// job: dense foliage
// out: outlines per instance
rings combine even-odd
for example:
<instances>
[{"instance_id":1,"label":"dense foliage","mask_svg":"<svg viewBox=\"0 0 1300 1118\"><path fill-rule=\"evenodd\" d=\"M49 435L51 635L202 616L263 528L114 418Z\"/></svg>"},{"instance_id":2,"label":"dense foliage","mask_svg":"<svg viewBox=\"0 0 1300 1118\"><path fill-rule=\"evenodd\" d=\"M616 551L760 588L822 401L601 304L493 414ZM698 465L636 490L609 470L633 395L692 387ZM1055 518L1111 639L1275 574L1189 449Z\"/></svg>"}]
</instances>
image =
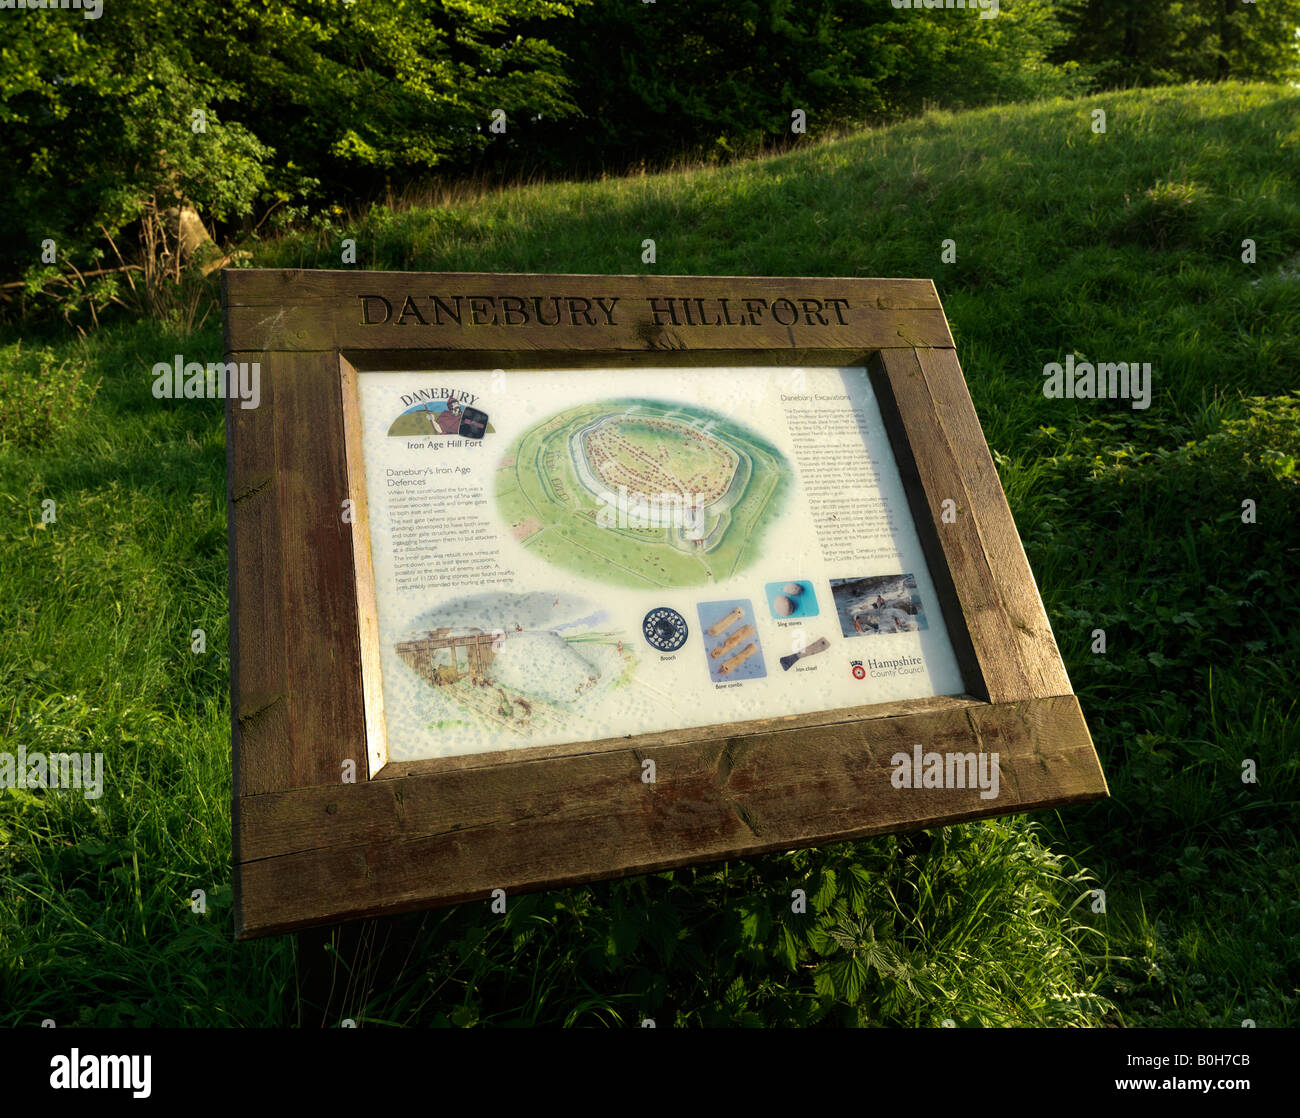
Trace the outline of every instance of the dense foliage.
<instances>
[{"instance_id":1,"label":"dense foliage","mask_svg":"<svg viewBox=\"0 0 1300 1118\"><path fill-rule=\"evenodd\" d=\"M1300 72L1300 0L1168 0L1156 4L1145 0L1062 0L1058 6L1069 37L1055 53L1058 58L1079 62L1088 72L1095 87L1149 86L1184 81L1262 80L1279 82L1296 79Z\"/></svg>"},{"instance_id":2,"label":"dense foliage","mask_svg":"<svg viewBox=\"0 0 1300 1118\"><path fill-rule=\"evenodd\" d=\"M54 241L56 271L72 261L83 270L107 248L108 239L149 212L187 202L210 222L250 217L255 207L336 198L371 189L387 175L423 175L450 158L464 159L489 142L493 110L512 114L572 112L556 50L541 40L510 31L521 22L572 14L575 3L540 0L299 0L287 3L245 0L198 6L175 0L115 0L99 19L83 19L78 11L7 14L0 46L0 176L11 188L10 204L29 218L0 230L0 271L22 273L38 261L44 242Z\"/></svg>"},{"instance_id":3,"label":"dense foliage","mask_svg":"<svg viewBox=\"0 0 1300 1118\"><path fill-rule=\"evenodd\" d=\"M897 10L886 0L697 0L691 3L599 3L552 27L549 37L567 56L581 118L566 118L530 130L522 146L533 161L557 168L606 166L612 170L680 155L725 155L739 148L791 139L794 110L803 110L811 135L858 122L912 115L927 104L956 108L1063 93L1075 87L1072 65L1047 63L1046 53L1065 42L1048 0L1003 0L998 18L981 19L976 11Z\"/></svg>"},{"instance_id":4,"label":"dense foliage","mask_svg":"<svg viewBox=\"0 0 1300 1118\"><path fill-rule=\"evenodd\" d=\"M1279 81L1296 75L1300 0L1248 4L1241 0L1000 0L995 18L977 10L897 8L888 0L451 0L240 0L198 6L175 0L113 0L95 20L74 9L5 14L0 47L0 176L9 186L11 207L29 218L0 228L0 291L10 312L27 306L14 277L58 296L64 312L79 299L103 304L123 292L128 260L151 285L157 275L179 279L180 207L190 207L217 232L246 233L267 221L281 225L403 189L436 173L594 173L686 156L719 157L859 123L911 115L927 106L961 108L1122 85L1233 77Z\"/></svg>"}]
</instances>

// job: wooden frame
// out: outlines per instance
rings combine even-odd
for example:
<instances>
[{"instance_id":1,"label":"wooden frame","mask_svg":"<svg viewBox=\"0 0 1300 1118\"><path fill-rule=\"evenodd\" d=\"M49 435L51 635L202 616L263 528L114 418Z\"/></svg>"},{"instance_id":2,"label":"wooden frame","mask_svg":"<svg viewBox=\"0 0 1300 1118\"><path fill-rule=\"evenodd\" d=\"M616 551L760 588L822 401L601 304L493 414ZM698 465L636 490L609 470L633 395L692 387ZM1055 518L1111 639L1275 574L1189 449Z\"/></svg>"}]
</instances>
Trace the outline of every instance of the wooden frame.
<instances>
[{"instance_id":1,"label":"wooden frame","mask_svg":"<svg viewBox=\"0 0 1300 1118\"><path fill-rule=\"evenodd\" d=\"M952 338L932 282L889 279L443 274L225 270L222 285L227 361L259 362L262 389L256 409L227 401L236 926L240 939L352 918L485 898L497 887L511 893L1096 799L1108 794L1099 762L1064 668L958 363ZM388 367L486 369L524 364L528 367L745 364L866 366L870 371L968 693L568 746L384 764L382 695L374 680L375 632L364 488L357 483L355 393L344 390L358 371ZM998 751L1003 791L991 802L974 789L918 789L888 797L891 756L917 743L932 751ZM570 300L571 320L547 327L502 321L496 300L541 294ZM476 308L458 325L398 311L452 288ZM591 323L581 304L595 294L620 299L618 322ZM657 782L642 783L642 760L656 761ZM350 525L338 513L347 499L356 513ZM342 781L348 760L357 768L355 784ZM941 516L945 499L955 505L955 521Z\"/></svg>"}]
</instances>

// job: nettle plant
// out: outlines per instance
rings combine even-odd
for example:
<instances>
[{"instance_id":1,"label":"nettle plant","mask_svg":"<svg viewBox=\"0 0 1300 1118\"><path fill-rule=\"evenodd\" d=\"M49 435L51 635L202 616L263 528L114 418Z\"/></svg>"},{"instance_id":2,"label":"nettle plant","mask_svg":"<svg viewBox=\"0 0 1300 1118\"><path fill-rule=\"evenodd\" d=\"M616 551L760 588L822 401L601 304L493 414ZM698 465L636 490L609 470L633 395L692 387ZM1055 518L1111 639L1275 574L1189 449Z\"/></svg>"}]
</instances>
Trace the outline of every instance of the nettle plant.
<instances>
[{"instance_id":1,"label":"nettle plant","mask_svg":"<svg viewBox=\"0 0 1300 1118\"><path fill-rule=\"evenodd\" d=\"M397 937L385 962L377 942L336 951L330 1006L311 1005L299 989L297 1015L362 1023L441 1026L504 1025L711 1027L1096 1025L1114 1016L1113 1006L1096 992L1102 968L1082 972L1079 959L1100 958L1101 931L1082 903L1090 895L1086 871L1075 870L1044 847L1032 822L1009 818L907 834L504 898L502 913L477 902L409 918L414 938Z\"/></svg>"}]
</instances>

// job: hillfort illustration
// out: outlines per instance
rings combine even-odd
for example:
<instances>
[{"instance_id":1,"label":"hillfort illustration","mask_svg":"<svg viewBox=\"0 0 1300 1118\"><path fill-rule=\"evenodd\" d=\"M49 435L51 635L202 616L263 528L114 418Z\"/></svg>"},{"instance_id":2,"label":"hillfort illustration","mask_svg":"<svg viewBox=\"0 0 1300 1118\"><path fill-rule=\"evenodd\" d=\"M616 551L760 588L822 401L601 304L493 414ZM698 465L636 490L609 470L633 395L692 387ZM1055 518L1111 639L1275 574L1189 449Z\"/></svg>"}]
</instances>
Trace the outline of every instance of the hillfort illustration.
<instances>
[{"instance_id":1,"label":"hillfort illustration","mask_svg":"<svg viewBox=\"0 0 1300 1118\"><path fill-rule=\"evenodd\" d=\"M433 627L409 630L392 648L414 675L391 681L411 697L396 709L418 710L425 729L433 729L450 741L468 737L531 738L569 734L598 708L610 689L627 685L637 664L634 652L610 627L607 615L597 607L569 596L534 593L526 594L485 594L446 603L419 620ZM422 683L412 695L409 685L417 678Z\"/></svg>"},{"instance_id":2,"label":"hillfort illustration","mask_svg":"<svg viewBox=\"0 0 1300 1118\"><path fill-rule=\"evenodd\" d=\"M525 432L499 463L496 490L498 506L516 539L542 558L594 580L634 587L671 587L700 585L728 578L758 557L762 533L780 514L791 471L779 451L752 432L716 414L689 406L645 400L620 400L581 405L553 417Z\"/></svg>"}]
</instances>

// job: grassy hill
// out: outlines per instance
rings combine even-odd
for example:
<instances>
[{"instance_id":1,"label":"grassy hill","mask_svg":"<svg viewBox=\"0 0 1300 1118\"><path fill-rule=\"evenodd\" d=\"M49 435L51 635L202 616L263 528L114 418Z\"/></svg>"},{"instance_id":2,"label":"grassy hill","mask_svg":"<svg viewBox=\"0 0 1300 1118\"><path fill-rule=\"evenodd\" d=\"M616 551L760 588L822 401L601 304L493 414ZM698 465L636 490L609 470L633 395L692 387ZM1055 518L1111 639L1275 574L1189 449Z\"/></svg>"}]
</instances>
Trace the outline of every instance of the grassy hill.
<instances>
[{"instance_id":1,"label":"grassy hill","mask_svg":"<svg viewBox=\"0 0 1300 1118\"><path fill-rule=\"evenodd\" d=\"M402 970L350 969L326 1015L377 1023L736 1023L1192 1025L1300 1025L1300 716L1294 691L1300 654L1300 94L1291 89L1233 85L1152 90L922 119L732 166L460 196L322 221L287 238L248 245L256 266L340 267L341 238L356 238L359 268L934 277L978 411L1113 793L1107 803L516 898L504 919L475 904L404 921L419 943ZM105 751L105 793L99 800L11 789L0 796L0 1023L265 1025L311 1019L296 994L292 938L234 946L229 909L230 784L223 422L220 402L154 400L153 363L219 358L219 323L180 305L171 322L109 320L91 331L0 335L0 658L6 749ZM1075 358L1152 363L1152 404L1044 398L1043 366ZM808 890L809 915L791 916L793 888ZM644 240L655 240L656 264L641 263ZM190 911L195 889L205 891L206 914Z\"/></svg>"}]
</instances>

